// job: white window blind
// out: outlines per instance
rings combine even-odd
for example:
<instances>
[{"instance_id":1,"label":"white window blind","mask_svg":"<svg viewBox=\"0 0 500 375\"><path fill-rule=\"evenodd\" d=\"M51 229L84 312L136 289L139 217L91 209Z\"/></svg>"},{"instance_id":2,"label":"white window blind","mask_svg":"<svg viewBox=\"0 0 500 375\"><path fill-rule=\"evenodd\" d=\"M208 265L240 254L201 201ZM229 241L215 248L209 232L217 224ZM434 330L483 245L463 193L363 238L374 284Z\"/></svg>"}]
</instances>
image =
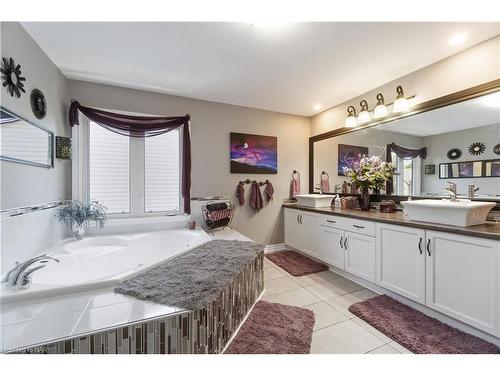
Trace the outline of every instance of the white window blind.
<instances>
[{"instance_id":1,"label":"white window blind","mask_svg":"<svg viewBox=\"0 0 500 375\"><path fill-rule=\"evenodd\" d=\"M130 213L130 138L112 132L90 121L89 142L89 197L91 201L96 200L102 203L107 209L107 213Z\"/></svg>"},{"instance_id":2,"label":"white window blind","mask_svg":"<svg viewBox=\"0 0 500 375\"><path fill-rule=\"evenodd\" d=\"M151 212L179 210L180 202L180 167L179 130L174 130L159 136L145 138L145 182L144 186L145 196L145 212Z\"/></svg>"}]
</instances>

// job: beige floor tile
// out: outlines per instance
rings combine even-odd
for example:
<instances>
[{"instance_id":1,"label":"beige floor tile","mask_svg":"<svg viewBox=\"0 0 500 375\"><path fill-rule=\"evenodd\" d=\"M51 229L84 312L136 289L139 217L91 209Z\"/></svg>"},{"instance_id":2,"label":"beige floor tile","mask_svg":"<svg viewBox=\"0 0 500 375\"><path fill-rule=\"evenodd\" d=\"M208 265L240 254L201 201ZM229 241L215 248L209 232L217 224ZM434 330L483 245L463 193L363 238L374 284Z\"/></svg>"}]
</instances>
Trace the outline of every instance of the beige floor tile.
<instances>
[{"instance_id":1,"label":"beige floor tile","mask_svg":"<svg viewBox=\"0 0 500 375\"><path fill-rule=\"evenodd\" d=\"M276 279L266 280L264 283L264 288L267 294L275 294L284 292L289 290L301 288L301 286L288 277L282 277Z\"/></svg>"},{"instance_id":2,"label":"beige floor tile","mask_svg":"<svg viewBox=\"0 0 500 375\"><path fill-rule=\"evenodd\" d=\"M307 286L315 283L316 282L326 281L330 281L341 277L343 277L330 271L323 271L325 272L316 273L304 276L294 277L294 280L303 286Z\"/></svg>"},{"instance_id":3,"label":"beige floor tile","mask_svg":"<svg viewBox=\"0 0 500 375\"><path fill-rule=\"evenodd\" d=\"M264 269L264 281L278 278L282 277L286 277L287 275L283 273L283 272L276 268L271 267L271 268Z\"/></svg>"},{"instance_id":4,"label":"beige floor tile","mask_svg":"<svg viewBox=\"0 0 500 375\"><path fill-rule=\"evenodd\" d=\"M367 353L370 354L402 354L388 344L386 344L369 352Z\"/></svg>"},{"instance_id":5,"label":"beige floor tile","mask_svg":"<svg viewBox=\"0 0 500 375\"><path fill-rule=\"evenodd\" d=\"M348 311L348 307L352 304L358 302L364 301L366 299L371 298L377 296L377 294L367 289L362 290L340 296L326 299L325 301L334 308L350 318L355 318L356 316Z\"/></svg>"},{"instance_id":6,"label":"beige floor tile","mask_svg":"<svg viewBox=\"0 0 500 375\"><path fill-rule=\"evenodd\" d=\"M398 343L394 341L392 341L387 344L389 345L393 348L399 352L403 354L415 354Z\"/></svg>"},{"instance_id":7,"label":"beige floor tile","mask_svg":"<svg viewBox=\"0 0 500 375\"><path fill-rule=\"evenodd\" d=\"M311 310L315 313L315 320L314 331L327 327L331 325L339 323L348 319L345 315L342 314L323 301L310 305L304 307Z\"/></svg>"},{"instance_id":8,"label":"beige floor tile","mask_svg":"<svg viewBox=\"0 0 500 375\"><path fill-rule=\"evenodd\" d=\"M340 278L330 279L324 279L318 280L311 284L304 287L321 298L325 300L331 298L337 297L363 289L361 285L355 283L345 278L341 277Z\"/></svg>"},{"instance_id":9,"label":"beige floor tile","mask_svg":"<svg viewBox=\"0 0 500 375\"><path fill-rule=\"evenodd\" d=\"M352 319L353 321L369 331L370 332L386 343L393 341L393 339L387 336L365 321L359 318L360 317L356 317Z\"/></svg>"},{"instance_id":10,"label":"beige floor tile","mask_svg":"<svg viewBox=\"0 0 500 375\"><path fill-rule=\"evenodd\" d=\"M262 299L269 302L277 303L301 307L313 304L320 301L319 298L303 288L289 290L281 293L276 294L272 294L264 293Z\"/></svg>"},{"instance_id":11,"label":"beige floor tile","mask_svg":"<svg viewBox=\"0 0 500 375\"><path fill-rule=\"evenodd\" d=\"M311 348L311 353L316 354L323 353L358 354L366 353L379 347L384 344L381 340L357 324L349 320L319 330L313 333Z\"/></svg>"}]
</instances>

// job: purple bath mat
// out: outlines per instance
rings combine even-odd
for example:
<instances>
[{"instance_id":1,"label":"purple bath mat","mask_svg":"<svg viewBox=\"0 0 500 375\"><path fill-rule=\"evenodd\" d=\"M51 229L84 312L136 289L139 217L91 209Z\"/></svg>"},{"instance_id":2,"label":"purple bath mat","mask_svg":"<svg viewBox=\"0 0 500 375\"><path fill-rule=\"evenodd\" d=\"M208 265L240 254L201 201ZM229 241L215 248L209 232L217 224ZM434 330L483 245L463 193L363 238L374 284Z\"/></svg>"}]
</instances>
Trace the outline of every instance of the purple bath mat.
<instances>
[{"instance_id":1,"label":"purple bath mat","mask_svg":"<svg viewBox=\"0 0 500 375\"><path fill-rule=\"evenodd\" d=\"M259 301L255 305L251 312L234 339L224 353L227 354L308 354L310 350L313 328L315 320L314 313L310 310L302 308L263 301Z\"/></svg>"},{"instance_id":2,"label":"purple bath mat","mask_svg":"<svg viewBox=\"0 0 500 375\"><path fill-rule=\"evenodd\" d=\"M268 254L265 256L274 263L285 270L289 273L294 276L303 276L328 270L327 266L294 251L286 250Z\"/></svg>"},{"instance_id":3,"label":"purple bath mat","mask_svg":"<svg viewBox=\"0 0 500 375\"><path fill-rule=\"evenodd\" d=\"M381 295L349 306L349 311L365 321L412 352L419 354L500 354L500 348L486 341L463 332L426 315L385 295Z\"/></svg>"}]
</instances>

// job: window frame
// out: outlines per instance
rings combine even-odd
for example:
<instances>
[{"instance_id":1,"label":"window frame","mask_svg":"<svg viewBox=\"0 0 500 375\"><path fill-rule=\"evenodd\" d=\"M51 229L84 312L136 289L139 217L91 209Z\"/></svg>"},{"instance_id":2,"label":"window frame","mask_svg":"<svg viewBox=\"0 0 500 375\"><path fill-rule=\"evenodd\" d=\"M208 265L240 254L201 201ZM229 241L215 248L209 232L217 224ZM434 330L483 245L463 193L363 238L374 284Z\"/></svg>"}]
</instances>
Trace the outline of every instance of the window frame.
<instances>
[{"instance_id":1,"label":"window frame","mask_svg":"<svg viewBox=\"0 0 500 375\"><path fill-rule=\"evenodd\" d=\"M146 171L145 160L145 138L141 138L129 137L129 213L112 213L108 214L108 218L123 218L172 216L184 214L182 191L182 133L183 129L179 128L173 131L178 131L179 149L179 186L178 209L169 211L160 211L146 212L145 207L145 175ZM83 115L79 113L80 119L79 125L73 127L72 193L72 199L83 201L88 203L90 200L90 131L91 121ZM146 116L149 114L145 114L126 112L119 113Z\"/></svg>"}]
</instances>

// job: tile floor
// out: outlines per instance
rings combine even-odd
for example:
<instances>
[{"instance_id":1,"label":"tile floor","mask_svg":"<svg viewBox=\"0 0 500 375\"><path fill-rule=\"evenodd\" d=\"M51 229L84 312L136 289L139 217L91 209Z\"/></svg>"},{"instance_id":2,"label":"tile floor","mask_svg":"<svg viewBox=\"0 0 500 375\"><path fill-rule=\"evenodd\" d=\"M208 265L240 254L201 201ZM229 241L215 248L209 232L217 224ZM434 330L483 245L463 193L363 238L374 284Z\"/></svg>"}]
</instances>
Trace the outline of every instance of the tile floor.
<instances>
[{"instance_id":1,"label":"tile floor","mask_svg":"<svg viewBox=\"0 0 500 375\"><path fill-rule=\"evenodd\" d=\"M376 296L377 294L341 276L329 271L300 277L294 277L278 266L265 258L264 265L264 274L265 292L262 299L267 301L308 308L314 311L316 319L313 335L311 349L312 354L328 353L333 354L360 354L364 353L375 354L389 354L412 353L379 331L348 311L349 305Z\"/></svg>"}]
</instances>

